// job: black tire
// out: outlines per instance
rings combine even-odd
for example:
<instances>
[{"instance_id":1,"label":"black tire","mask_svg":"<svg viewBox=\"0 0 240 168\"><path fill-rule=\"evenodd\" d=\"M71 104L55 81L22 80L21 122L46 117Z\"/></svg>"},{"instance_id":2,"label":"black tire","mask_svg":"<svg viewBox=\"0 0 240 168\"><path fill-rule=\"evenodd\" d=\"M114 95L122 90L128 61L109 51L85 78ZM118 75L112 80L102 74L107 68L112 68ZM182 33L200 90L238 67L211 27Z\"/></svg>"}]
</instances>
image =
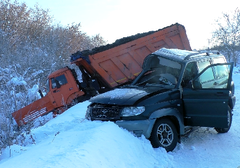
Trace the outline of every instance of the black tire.
<instances>
[{"instance_id":1,"label":"black tire","mask_svg":"<svg viewBox=\"0 0 240 168\"><path fill-rule=\"evenodd\" d=\"M178 140L178 135L176 127L169 119L164 118L162 119L157 120L152 130L151 136L150 139L151 142L153 147L156 148L161 147L165 148L167 152L171 151L176 147Z\"/></svg>"},{"instance_id":2,"label":"black tire","mask_svg":"<svg viewBox=\"0 0 240 168\"><path fill-rule=\"evenodd\" d=\"M231 127L232 121L232 111L230 107L228 107L228 127L226 128L215 128L215 130L219 133L225 133L229 131Z\"/></svg>"}]
</instances>

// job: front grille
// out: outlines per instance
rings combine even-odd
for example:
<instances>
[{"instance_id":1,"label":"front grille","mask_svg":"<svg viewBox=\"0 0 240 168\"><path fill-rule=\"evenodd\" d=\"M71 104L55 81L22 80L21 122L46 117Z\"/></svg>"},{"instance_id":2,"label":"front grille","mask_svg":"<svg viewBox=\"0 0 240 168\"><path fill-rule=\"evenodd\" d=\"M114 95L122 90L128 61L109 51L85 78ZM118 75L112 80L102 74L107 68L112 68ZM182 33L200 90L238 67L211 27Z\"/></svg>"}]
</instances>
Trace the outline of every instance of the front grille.
<instances>
[{"instance_id":1,"label":"front grille","mask_svg":"<svg viewBox=\"0 0 240 168\"><path fill-rule=\"evenodd\" d=\"M98 105L94 105L91 109L91 117L94 121L94 119L107 120L115 120L120 119L120 114L122 109L120 107L116 106L108 106Z\"/></svg>"}]
</instances>

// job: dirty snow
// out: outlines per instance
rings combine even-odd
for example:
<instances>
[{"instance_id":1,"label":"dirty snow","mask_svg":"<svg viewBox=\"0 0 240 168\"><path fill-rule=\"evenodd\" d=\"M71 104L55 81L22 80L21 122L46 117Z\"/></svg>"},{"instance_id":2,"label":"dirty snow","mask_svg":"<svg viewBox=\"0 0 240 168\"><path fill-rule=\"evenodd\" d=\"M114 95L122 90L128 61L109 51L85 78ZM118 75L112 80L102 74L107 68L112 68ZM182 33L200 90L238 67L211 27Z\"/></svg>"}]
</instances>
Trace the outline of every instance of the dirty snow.
<instances>
[{"instance_id":1,"label":"dirty snow","mask_svg":"<svg viewBox=\"0 0 240 168\"><path fill-rule=\"evenodd\" d=\"M171 152L167 153L164 149L160 148L154 149L148 140L143 137L138 138L129 132L119 127L111 122L89 121L84 118L86 109L89 102L87 101L73 107L61 115L51 120L43 126L37 128L32 130L24 142L25 146L14 145L2 151L0 158L0 168L79 168L167 168L240 168L240 115L239 111L240 107L240 103L237 101L235 106L232 126L229 132L224 134L218 134L213 128L196 128L192 133L185 137L182 137L182 142ZM235 92L238 101L240 95L240 73L235 73L234 78L236 88Z\"/></svg>"}]
</instances>

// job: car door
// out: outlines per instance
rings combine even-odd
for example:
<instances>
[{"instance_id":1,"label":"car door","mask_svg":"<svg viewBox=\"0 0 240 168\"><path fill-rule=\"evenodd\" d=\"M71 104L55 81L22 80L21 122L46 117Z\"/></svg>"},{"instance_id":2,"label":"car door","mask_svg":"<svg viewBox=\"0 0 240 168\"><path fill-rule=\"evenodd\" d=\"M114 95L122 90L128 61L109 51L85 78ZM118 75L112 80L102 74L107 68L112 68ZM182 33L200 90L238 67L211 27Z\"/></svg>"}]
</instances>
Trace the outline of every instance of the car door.
<instances>
[{"instance_id":1,"label":"car door","mask_svg":"<svg viewBox=\"0 0 240 168\"><path fill-rule=\"evenodd\" d=\"M197 76L193 79L190 86L183 89L184 118L185 125L194 126L202 126L211 127L226 128L228 123L227 115L230 85L232 80L232 75L233 63L226 63L222 64L215 64L211 65L206 68Z\"/></svg>"}]
</instances>

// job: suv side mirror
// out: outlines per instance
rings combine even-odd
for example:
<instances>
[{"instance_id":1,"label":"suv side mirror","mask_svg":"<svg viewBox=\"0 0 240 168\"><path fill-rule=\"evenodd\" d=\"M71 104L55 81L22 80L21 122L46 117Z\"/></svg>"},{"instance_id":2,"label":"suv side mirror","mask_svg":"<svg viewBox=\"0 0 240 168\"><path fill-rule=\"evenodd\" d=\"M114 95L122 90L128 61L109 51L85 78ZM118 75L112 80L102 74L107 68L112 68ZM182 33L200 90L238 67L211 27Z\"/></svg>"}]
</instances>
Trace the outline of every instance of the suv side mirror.
<instances>
[{"instance_id":1,"label":"suv side mirror","mask_svg":"<svg viewBox=\"0 0 240 168\"><path fill-rule=\"evenodd\" d=\"M42 99L44 97L42 92L43 91L39 90L38 91Z\"/></svg>"},{"instance_id":2,"label":"suv side mirror","mask_svg":"<svg viewBox=\"0 0 240 168\"><path fill-rule=\"evenodd\" d=\"M201 83L199 82L198 78L196 79L192 81L191 80L192 86L192 88L195 89L201 89L202 87Z\"/></svg>"}]
</instances>

